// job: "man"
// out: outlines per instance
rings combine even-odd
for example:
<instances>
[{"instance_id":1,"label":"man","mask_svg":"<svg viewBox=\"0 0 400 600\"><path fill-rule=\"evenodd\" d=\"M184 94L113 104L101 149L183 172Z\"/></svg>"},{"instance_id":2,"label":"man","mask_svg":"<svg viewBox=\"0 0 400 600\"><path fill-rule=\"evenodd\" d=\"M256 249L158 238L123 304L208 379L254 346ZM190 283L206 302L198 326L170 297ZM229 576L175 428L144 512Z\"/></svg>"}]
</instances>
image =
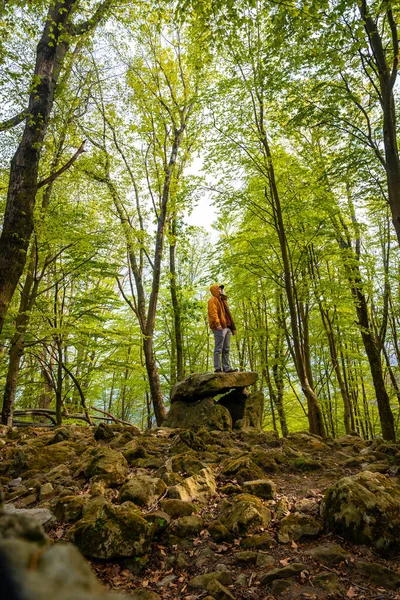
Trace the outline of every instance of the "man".
<instances>
[{"instance_id":1,"label":"man","mask_svg":"<svg viewBox=\"0 0 400 600\"><path fill-rule=\"evenodd\" d=\"M209 288L212 295L208 302L208 313L209 325L213 332L214 336L214 369L216 373L222 372L229 373L238 371L238 369L232 369L229 361L230 343L231 334L236 335L236 328L230 311L227 302L227 297L225 294L223 285L214 284ZM221 366L221 354L222 356L222 369Z\"/></svg>"}]
</instances>

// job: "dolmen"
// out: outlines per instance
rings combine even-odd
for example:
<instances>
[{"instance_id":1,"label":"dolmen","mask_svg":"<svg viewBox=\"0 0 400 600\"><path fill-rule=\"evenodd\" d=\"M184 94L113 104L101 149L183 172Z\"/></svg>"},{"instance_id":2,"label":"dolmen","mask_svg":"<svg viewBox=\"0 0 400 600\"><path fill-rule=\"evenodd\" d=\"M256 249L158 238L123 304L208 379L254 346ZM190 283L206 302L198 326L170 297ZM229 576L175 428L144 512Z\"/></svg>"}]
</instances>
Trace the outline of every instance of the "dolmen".
<instances>
[{"instance_id":1,"label":"dolmen","mask_svg":"<svg viewBox=\"0 0 400 600\"><path fill-rule=\"evenodd\" d=\"M250 393L248 388L256 383L259 374L255 372L235 372L231 373L214 373L192 374L184 380L175 384L171 391L171 407L163 426L173 428L221 430L251 428L261 429L264 405L264 395L261 391Z\"/></svg>"}]
</instances>

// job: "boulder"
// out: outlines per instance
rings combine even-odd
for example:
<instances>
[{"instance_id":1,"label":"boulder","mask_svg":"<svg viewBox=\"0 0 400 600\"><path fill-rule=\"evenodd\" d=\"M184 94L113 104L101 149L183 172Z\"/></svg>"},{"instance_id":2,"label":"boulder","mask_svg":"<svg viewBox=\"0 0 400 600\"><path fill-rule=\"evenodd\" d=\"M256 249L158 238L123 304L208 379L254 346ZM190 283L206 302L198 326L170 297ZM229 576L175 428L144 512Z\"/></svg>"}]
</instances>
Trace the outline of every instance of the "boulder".
<instances>
[{"instance_id":1,"label":"boulder","mask_svg":"<svg viewBox=\"0 0 400 600\"><path fill-rule=\"evenodd\" d=\"M319 588L326 592L330 598L339 598L344 597L345 589L343 584L339 578L335 573L327 572L322 572L313 577L312 583L314 587Z\"/></svg>"},{"instance_id":2,"label":"boulder","mask_svg":"<svg viewBox=\"0 0 400 600\"><path fill-rule=\"evenodd\" d=\"M313 537L318 535L321 531L321 527L314 517L310 515L302 513L293 513L283 518L279 523L278 540L282 543L286 543L299 540L303 537Z\"/></svg>"},{"instance_id":3,"label":"boulder","mask_svg":"<svg viewBox=\"0 0 400 600\"><path fill-rule=\"evenodd\" d=\"M232 429L232 419L228 410L224 407L214 402L213 398L206 398L196 402L190 403L179 401L173 403L165 421L163 422L163 426L190 429L195 431L203 428L211 430L218 430L223 431Z\"/></svg>"},{"instance_id":4,"label":"boulder","mask_svg":"<svg viewBox=\"0 0 400 600\"><path fill-rule=\"evenodd\" d=\"M223 542L233 542L233 536L231 532L219 521L215 520L208 525L207 529L211 537L214 541L218 543Z\"/></svg>"},{"instance_id":5,"label":"boulder","mask_svg":"<svg viewBox=\"0 0 400 600\"><path fill-rule=\"evenodd\" d=\"M342 478L327 490L322 505L322 513L326 527L354 543L372 545L379 553L386 554L398 549L398 541L400 537L400 488L391 480L382 474L365 471L350 477Z\"/></svg>"},{"instance_id":6,"label":"boulder","mask_svg":"<svg viewBox=\"0 0 400 600\"><path fill-rule=\"evenodd\" d=\"M269 532L262 532L264 533L249 536L244 538L241 543L242 547L247 548L258 549L262 550L263 549L269 549L277 544Z\"/></svg>"},{"instance_id":7,"label":"boulder","mask_svg":"<svg viewBox=\"0 0 400 600\"><path fill-rule=\"evenodd\" d=\"M130 593L129 597L133 600L160 600L160 596L156 593L152 591L147 588L137 588L132 592Z\"/></svg>"},{"instance_id":8,"label":"boulder","mask_svg":"<svg viewBox=\"0 0 400 600\"><path fill-rule=\"evenodd\" d=\"M181 454L177 454L172 457L171 462L171 467L172 471L178 473L183 476L190 476L196 473L202 469L206 467L206 465L196 457L194 453L190 452L190 453Z\"/></svg>"},{"instance_id":9,"label":"boulder","mask_svg":"<svg viewBox=\"0 0 400 600\"><path fill-rule=\"evenodd\" d=\"M173 519L180 517L189 516L197 511L195 505L190 502L177 499L163 499L160 504L162 510L165 512Z\"/></svg>"},{"instance_id":10,"label":"boulder","mask_svg":"<svg viewBox=\"0 0 400 600\"><path fill-rule=\"evenodd\" d=\"M48 446L24 446L18 449L14 455L14 459L11 465L10 470L13 476L16 476L33 469L38 470L42 472L49 471L55 466L71 462L76 456L76 453L79 449L75 443L68 441L64 441Z\"/></svg>"},{"instance_id":11,"label":"boulder","mask_svg":"<svg viewBox=\"0 0 400 600\"><path fill-rule=\"evenodd\" d=\"M98 447L93 450L89 461L84 470L86 477L91 478L97 476L97 479L100 479L111 486L115 486L124 483L128 473L128 464L122 453L111 449L105 446L106 447Z\"/></svg>"},{"instance_id":12,"label":"boulder","mask_svg":"<svg viewBox=\"0 0 400 600\"><path fill-rule=\"evenodd\" d=\"M88 495L74 495L70 496L66 496L59 498L54 508L54 512L56 517L59 521L66 522L74 522L78 520L82 517L83 508L85 507L88 502L90 498Z\"/></svg>"},{"instance_id":13,"label":"boulder","mask_svg":"<svg viewBox=\"0 0 400 600\"><path fill-rule=\"evenodd\" d=\"M15 538L37 543L42 545L47 543L48 538L44 531L42 524L37 520L24 514L18 513L13 513L13 514L5 512L5 513L0 514L0 539L13 539Z\"/></svg>"},{"instance_id":14,"label":"boulder","mask_svg":"<svg viewBox=\"0 0 400 600\"><path fill-rule=\"evenodd\" d=\"M231 532L236 535L245 535L249 533L257 532L268 526L271 519L271 511L263 505L260 499L249 494L239 494L230 501L225 500L221 502L219 521Z\"/></svg>"},{"instance_id":15,"label":"boulder","mask_svg":"<svg viewBox=\"0 0 400 600\"><path fill-rule=\"evenodd\" d=\"M200 502L206 502L210 496L213 496L216 492L217 487L215 477L211 468L208 467L199 471L198 473L186 479L181 483L168 488L168 496L171 498L178 499L189 502L193 500Z\"/></svg>"},{"instance_id":16,"label":"boulder","mask_svg":"<svg viewBox=\"0 0 400 600\"><path fill-rule=\"evenodd\" d=\"M219 581L223 585L230 585L232 582L232 574L228 571L215 571L196 576L189 581L189 587L193 589L206 590L212 581Z\"/></svg>"},{"instance_id":17,"label":"boulder","mask_svg":"<svg viewBox=\"0 0 400 600\"><path fill-rule=\"evenodd\" d=\"M260 581L261 585L269 584L276 580L281 579L285 579L299 575L303 571L308 570L309 567L303 563L293 563L285 567L274 569L265 574L261 576Z\"/></svg>"},{"instance_id":18,"label":"boulder","mask_svg":"<svg viewBox=\"0 0 400 600\"><path fill-rule=\"evenodd\" d=\"M11 504L6 504L3 509L5 514L10 516L21 517L29 520L33 523L36 523L43 527L47 530L55 524L56 520L55 516L49 509L45 508L34 508L30 509L22 508L17 508Z\"/></svg>"},{"instance_id":19,"label":"boulder","mask_svg":"<svg viewBox=\"0 0 400 600\"><path fill-rule=\"evenodd\" d=\"M256 496L265 500L273 499L276 494L276 487L275 483L270 480L264 479L259 479L252 481L245 481L242 486L243 492L252 494Z\"/></svg>"},{"instance_id":20,"label":"boulder","mask_svg":"<svg viewBox=\"0 0 400 600\"><path fill-rule=\"evenodd\" d=\"M94 437L96 441L109 441L114 438L115 434L112 425L104 423L101 423L95 427L94 432Z\"/></svg>"},{"instance_id":21,"label":"boulder","mask_svg":"<svg viewBox=\"0 0 400 600\"><path fill-rule=\"evenodd\" d=\"M213 580L207 585L207 590L211 595L212 598L216 600L236 600L232 594L229 589L217 580Z\"/></svg>"},{"instance_id":22,"label":"boulder","mask_svg":"<svg viewBox=\"0 0 400 600\"><path fill-rule=\"evenodd\" d=\"M123 557L136 557L144 554L149 550L153 535L153 526L147 522L133 504L127 502L120 506L107 503L96 513L88 513L80 520L73 525L69 532L70 539L85 556L103 559L109 559Z\"/></svg>"},{"instance_id":23,"label":"boulder","mask_svg":"<svg viewBox=\"0 0 400 600\"><path fill-rule=\"evenodd\" d=\"M304 552L305 556L309 556L330 567L334 567L334 566L339 564L343 561L350 557L350 554L339 545L337 544L325 544L311 549Z\"/></svg>"},{"instance_id":24,"label":"boulder","mask_svg":"<svg viewBox=\"0 0 400 600\"><path fill-rule=\"evenodd\" d=\"M192 402L204 398L212 398L218 394L222 394L234 388L243 388L254 384L258 378L258 374L254 372L236 372L232 373L213 373L195 374L191 375L184 380L175 384L171 392L171 404L177 401Z\"/></svg>"},{"instance_id":25,"label":"boulder","mask_svg":"<svg viewBox=\"0 0 400 600\"><path fill-rule=\"evenodd\" d=\"M182 517L173 522L169 528L170 535L180 538L197 537L203 527L203 521L200 516L193 515L191 516Z\"/></svg>"},{"instance_id":26,"label":"boulder","mask_svg":"<svg viewBox=\"0 0 400 600\"><path fill-rule=\"evenodd\" d=\"M76 548L71 544L60 543L49 546L39 552L37 545L19 540L1 540L0 545L2 554L14 576L19 594L11 596L31 600L46 600L50 599L65 600L117 600L120 596L108 594L97 579L90 567ZM1 588L3 592L7 594L6 589Z\"/></svg>"},{"instance_id":27,"label":"boulder","mask_svg":"<svg viewBox=\"0 0 400 600\"><path fill-rule=\"evenodd\" d=\"M247 453L245 455L241 455L237 457L225 459L221 465L221 474L226 477L233 477L240 483L247 481L259 480L264 478L264 473L252 460Z\"/></svg>"},{"instance_id":28,"label":"boulder","mask_svg":"<svg viewBox=\"0 0 400 600\"><path fill-rule=\"evenodd\" d=\"M126 484L120 489L119 500L121 504L126 501L130 501L142 507L149 507L156 503L166 490L167 488L166 484L161 479L142 473L137 475L133 478L128 480Z\"/></svg>"},{"instance_id":29,"label":"boulder","mask_svg":"<svg viewBox=\"0 0 400 600\"><path fill-rule=\"evenodd\" d=\"M371 583L379 587L383 587L388 589L395 590L400 588L400 574L378 563L371 562L357 561L354 566L356 570L362 577L367 579Z\"/></svg>"}]
</instances>

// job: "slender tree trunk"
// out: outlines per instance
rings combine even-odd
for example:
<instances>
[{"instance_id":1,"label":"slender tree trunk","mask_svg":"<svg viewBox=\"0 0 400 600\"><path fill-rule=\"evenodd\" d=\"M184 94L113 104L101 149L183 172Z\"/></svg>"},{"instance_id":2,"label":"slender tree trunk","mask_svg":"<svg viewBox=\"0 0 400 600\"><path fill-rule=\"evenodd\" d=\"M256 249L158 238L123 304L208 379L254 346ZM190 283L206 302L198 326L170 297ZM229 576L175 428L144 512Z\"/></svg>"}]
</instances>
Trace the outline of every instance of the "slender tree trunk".
<instances>
[{"instance_id":1,"label":"slender tree trunk","mask_svg":"<svg viewBox=\"0 0 400 600\"><path fill-rule=\"evenodd\" d=\"M395 22L390 2L387 3L386 15L391 31L391 42L394 59L392 65L389 65L386 56L386 41L383 40L376 21L371 15L366 0L362 0L358 3L360 13L372 52L372 61L378 74L381 97L381 106L383 118L383 139L385 151L385 157L384 166L386 173L389 203L391 211L392 221L400 244L400 162L398 149L395 99L393 91L397 77L399 58L399 46L397 26Z\"/></svg>"},{"instance_id":2,"label":"slender tree trunk","mask_svg":"<svg viewBox=\"0 0 400 600\"><path fill-rule=\"evenodd\" d=\"M176 366L175 381L171 381L172 386L176 381L180 381L184 379L183 347L182 339L181 310L178 294L176 272L176 262L175 258L176 242L176 216L172 215L170 223L169 240L170 240L169 253L170 281L170 289L174 320L174 332L176 356Z\"/></svg>"},{"instance_id":3,"label":"slender tree trunk","mask_svg":"<svg viewBox=\"0 0 400 600\"><path fill-rule=\"evenodd\" d=\"M26 330L28 326L30 318L30 312L37 294L38 280L34 278L36 263L36 250L32 246L31 256L28 270L23 288L21 294L20 304L18 314L16 320L15 333L11 340L9 355L10 356L7 373L5 389L3 398L2 419L2 423L12 427L13 412L19 372L20 362L24 352Z\"/></svg>"},{"instance_id":4,"label":"slender tree trunk","mask_svg":"<svg viewBox=\"0 0 400 600\"><path fill-rule=\"evenodd\" d=\"M386 390L383 374L379 343L375 336L369 313L359 264L361 241L360 232L350 191L348 187L348 204L356 236L354 249L349 229L341 216L339 218L342 227L341 231L338 223L332 218L333 224L337 234L339 246L342 252L345 271L350 285L362 340L369 364L377 401L383 439L388 440L395 440L394 420L390 405L390 400Z\"/></svg>"},{"instance_id":5,"label":"slender tree trunk","mask_svg":"<svg viewBox=\"0 0 400 600\"><path fill-rule=\"evenodd\" d=\"M282 210L278 189L276 183L272 157L268 141L265 132L263 131L261 140L266 154L269 179L269 186L274 214L275 227L278 235L284 274L284 285L289 309L294 359L296 370L308 407L308 417L310 432L325 437L325 427L322 413L317 396L311 385L307 375L307 366L305 362L305 357L302 351L299 327L299 316L296 309L295 294L293 284L289 258L285 227L283 219Z\"/></svg>"},{"instance_id":6,"label":"slender tree trunk","mask_svg":"<svg viewBox=\"0 0 400 600\"><path fill-rule=\"evenodd\" d=\"M56 338L57 362L57 369L56 396L56 418L57 426L62 426L63 398L63 348L62 341L58 335Z\"/></svg>"}]
</instances>

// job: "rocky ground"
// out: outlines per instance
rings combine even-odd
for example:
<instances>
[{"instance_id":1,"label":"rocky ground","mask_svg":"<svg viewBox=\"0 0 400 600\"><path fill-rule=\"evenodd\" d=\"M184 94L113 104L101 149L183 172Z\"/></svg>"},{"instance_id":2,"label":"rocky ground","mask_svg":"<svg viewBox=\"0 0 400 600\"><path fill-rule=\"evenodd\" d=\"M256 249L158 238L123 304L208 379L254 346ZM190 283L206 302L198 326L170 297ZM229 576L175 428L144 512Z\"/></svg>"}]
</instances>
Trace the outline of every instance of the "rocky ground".
<instances>
[{"instance_id":1,"label":"rocky ground","mask_svg":"<svg viewBox=\"0 0 400 600\"><path fill-rule=\"evenodd\" d=\"M102 425L94 428L72 425L52 430L3 428L0 432L0 478L6 502L0 516L0 545L28 599L56 598L64 600L112 598L106 591L125 593L136 600L181 599L227 600L232 599L304 598L315 599L336 598L379 599L400 598L400 443L366 442L355 436L326 441L305 433L292 434L286 439L278 439L274 432L262 432L250 427L239 431L190 431L183 429L160 428L142 433L134 427ZM104 587L100 586L76 548L85 556Z\"/></svg>"}]
</instances>

